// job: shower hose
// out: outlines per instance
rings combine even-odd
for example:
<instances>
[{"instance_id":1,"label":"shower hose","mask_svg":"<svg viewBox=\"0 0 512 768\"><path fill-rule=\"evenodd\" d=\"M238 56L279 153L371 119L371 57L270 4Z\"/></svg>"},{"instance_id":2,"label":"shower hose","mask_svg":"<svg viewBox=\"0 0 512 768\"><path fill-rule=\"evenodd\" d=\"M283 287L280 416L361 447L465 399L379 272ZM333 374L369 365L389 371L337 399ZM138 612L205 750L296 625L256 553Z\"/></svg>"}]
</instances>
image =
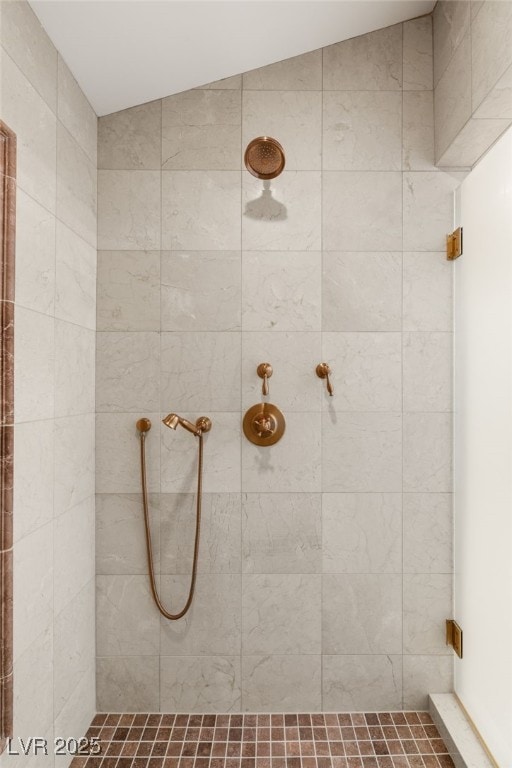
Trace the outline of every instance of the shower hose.
<instances>
[{"instance_id":1,"label":"shower hose","mask_svg":"<svg viewBox=\"0 0 512 768\"><path fill-rule=\"evenodd\" d=\"M148 567L152 594L160 613L169 620L177 620L181 618L188 612L193 599L196 581L200 536L201 510L202 484L203 458L203 437L201 433L195 436L199 439L198 454L198 463L196 509L196 521L194 547L192 573L188 597L182 610L174 614L170 613L164 606L159 596L155 578L151 534L150 527L146 472L145 441L146 434L142 431L140 435L142 496L145 527Z\"/></svg>"}]
</instances>

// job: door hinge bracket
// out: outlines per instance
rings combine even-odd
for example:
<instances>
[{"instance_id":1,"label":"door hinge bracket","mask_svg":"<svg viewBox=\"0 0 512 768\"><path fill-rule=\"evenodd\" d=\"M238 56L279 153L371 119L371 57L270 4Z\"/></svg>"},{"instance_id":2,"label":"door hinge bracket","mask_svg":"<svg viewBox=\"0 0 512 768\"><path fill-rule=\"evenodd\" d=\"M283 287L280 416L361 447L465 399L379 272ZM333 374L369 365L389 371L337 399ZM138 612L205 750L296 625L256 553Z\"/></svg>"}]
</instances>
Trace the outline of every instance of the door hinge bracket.
<instances>
[{"instance_id":1,"label":"door hinge bracket","mask_svg":"<svg viewBox=\"0 0 512 768\"><path fill-rule=\"evenodd\" d=\"M463 230L461 226L446 236L446 250L447 260L454 260L461 256L463 252Z\"/></svg>"},{"instance_id":2,"label":"door hinge bracket","mask_svg":"<svg viewBox=\"0 0 512 768\"><path fill-rule=\"evenodd\" d=\"M463 631L454 619L446 619L446 644L451 646L458 657L462 659L463 655Z\"/></svg>"}]
</instances>

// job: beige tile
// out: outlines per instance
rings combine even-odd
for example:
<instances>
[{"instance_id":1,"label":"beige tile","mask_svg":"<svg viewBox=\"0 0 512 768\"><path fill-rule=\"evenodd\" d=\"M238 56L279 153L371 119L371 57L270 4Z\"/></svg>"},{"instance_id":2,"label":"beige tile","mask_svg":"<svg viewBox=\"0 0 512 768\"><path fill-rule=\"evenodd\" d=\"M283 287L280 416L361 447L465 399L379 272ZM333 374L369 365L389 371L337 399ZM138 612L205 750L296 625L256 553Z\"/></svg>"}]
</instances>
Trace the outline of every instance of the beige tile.
<instances>
[{"instance_id":1,"label":"beige tile","mask_svg":"<svg viewBox=\"0 0 512 768\"><path fill-rule=\"evenodd\" d=\"M55 381L54 400L56 417L62 417L94 412L95 406L95 334L93 330L84 328L61 320L55 320Z\"/></svg>"},{"instance_id":2,"label":"beige tile","mask_svg":"<svg viewBox=\"0 0 512 768\"><path fill-rule=\"evenodd\" d=\"M404 333L403 346L403 367L404 411L430 412L451 411L453 407L452 396L452 333L415 333Z\"/></svg>"},{"instance_id":3,"label":"beige tile","mask_svg":"<svg viewBox=\"0 0 512 768\"><path fill-rule=\"evenodd\" d=\"M204 459L203 488L205 493L223 493L240 492L241 474L240 444L241 440L240 417L239 412L226 413L210 412L207 415L212 419L212 430L204 436ZM181 429L178 433L162 426L161 437L162 463L161 481L163 493L195 493L197 484L197 441ZM183 413L179 414L193 421L203 413L198 411L194 413Z\"/></svg>"},{"instance_id":4,"label":"beige tile","mask_svg":"<svg viewBox=\"0 0 512 768\"><path fill-rule=\"evenodd\" d=\"M393 170L401 170L401 128L402 96L400 92L344 91L340 92L325 92L323 98L323 168L330 171Z\"/></svg>"},{"instance_id":5,"label":"beige tile","mask_svg":"<svg viewBox=\"0 0 512 768\"><path fill-rule=\"evenodd\" d=\"M322 90L322 50L317 50L250 71L243 74L243 90L290 90L301 91Z\"/></svg>"},{"instance_id":6,"label":"beige tile","mask_svg":"<svg viewBox=\"0 0 512 768\"><path fill-rule=\"evenodd\" d=\"M88 669L74 689L70 697L55 720L54 733L85 733L96 711L96 700L95 669L94 665Z\"/></svg>"},{"instance_id":7,"label":"beige tile","mask_svg":"<svg viewBox=\"0 0 512 768\"><path fill-rule=\"evenodd\" d=\"M239 656L199 656L187 658L162 656L160 664L160 711L180 711L204 713L211 712L223 713L241 711L241 676Z\"/></svg>"},{"instance_id":8,"label":"beige tile","mask_svg":"<svg viewBox=\"0 0 512 768\"><path fill-rule=\"evenodd\" d=\"M63 418L55 420L55 450L54 483L55 515L59 515L74 506L93 495L95 482L94 461L95 442L94 413Z\"/></svg>"},{"instance_id":9,"label":"beige tile","mask_svg":"<svg viewBox=\"0 0 512 768\"><path fill-rule=\"evenodd\" d=\"M404 470L403 487L404 491L450 492L452 488L452 414L438 413L410 413L404 415Z\"/></svg>"},{"instance_id":10,"label":"beige tile","mask_svg":"<svg viewBox=\"0 0 512 768\"><path fill-rule=\"evenodd\" d=\"M150 656L158 654L160 645L159 630L160 615L153 601L148 576L144 575L100 575L96 576L97 656Z\"/></svg>"},{"instance_id":11,"label":"beige tile","mask_svg":"<svg viewBox=\"0 0 512 768\"><path fill-rule=\"evenodd\" d=\"M133 712L159 711L159 656L148 657L98 657L97 662L96 674L97 686L97 707L99 711L110 712L127 710Z\"/></svg>"},{"instance_id":12,"label":"beige tile","mask_svg":"<svg viewBox=\"0 0 512 768\"><path fill-rule=\"evenodd\" d=\"M327 360L332 369L332 379L335 393L333 398L324 399L324 406L328 405L329 411L400 411L402 402L402 370L401 333L324 333L322 335L322 360Z\"/></svg>"},{"instance_id":13,"label":"beige tile","mask_svg":"<svg viewBox=\"0 0 512 768\"><path fill-rule=\"evenodd\" d=\"M129 574L134 575L147 573L147 558L142 501L140 494L96 494L96 573L101 575L116 574ZM159 574L160 566L160 494L150 494L148 499L155 572Z\"/></svg>"},{"instance_id":14,"label":"beige tile","mask_svg":"<svg viewBox=\"0 0 512 768\"><path fill-rule=\"evenodd\" d=\"M242 710L249 712L274 712L319 711L321 707L321 655L283 655L267 656L242 656Z\"/></svg>"},{"instance_id":15,"label":"beige tile","mask_svg":"<svg viewBox=\"0 0 512 768\"><path fill-rule=\"evenodd\" d=\"M20 188L51 212L55 212L56 178L56 117L44 100L20 71L3 49L0 53L0 65L2 73L2 119L17 135L17 183ZM19 3L6 3L10 7Z\"/></svg>"},{"instance_id":16,"label":"beige tile","mask_svg":"<svg viewBox=\"0 0 512 768\"><path fill-rule=\"evenodd\" d=\"M16 663L32 644L33 640L43 632L50 630L53 619L53 562L52 523L50 522L43 526L16 543L14 554L13 649L13 661Z\"/></svg>"},{"instance_id":17,"label":"beige tile","mask_svg":"<svg viewBox=\"0 0 512 768\"><path fill-rule=\"evenodd\" d=\"M235 171L196 171L166 171L162 173L162 248L166 250L240 250L240 174Z\"/></svg>"},{"instance_id":18,"label":"beige tile","mask_svg":"<svg viewBox=\"0 0 512 768\"><path fill-rule=\"evenodd\" d=\"M99 251L98 258L97 322L98 331L160 331L160 253L149 251Z\"/></svg>"},{"instance_id":19,"label":"beige tile","mask_svg":"<svg viewBox=\"0 0 512 768\"><path fill-rule=\"evenodd\" d=\"M162 153L161 158L162 168L169 170L236 170L240 168L241 130L241 101L240 92L233 90L191 90L162 99Z\"/></svg>"},{"instance_id":20,"label":"beige tile","mask_svg":"<svg viewBox=\"0 0 512 768\"><path fill-rule=\"evenodd\" d=\"M55 359L54 342L54 318L17 306L15 310L15 384L14 413L16 422L30 421L54 417L54 402L53 398L55 379L54 363Z\"/></svg>"},{"instance_id":21,"label":"beige tile","mask_svg":"<svg viewBox=\"0 0 512 768\"><path fill-rule=\"evenodd\" d=\"M426 252L404 253L404 285L403 308L404 315L403 322L404 331L452 331L452 299L453 265L446 260L445 252L432 253Z\"/></svg>"},{"instance_id":22,"label":"beige tile","mask_svg":"<svg viewBox=\"0 0 512 768\"><path fill-rule=\"evenodd\" d=\"M141 493L140 465L140 438L135 426L140 414L130 413L103 413L96 416L96 493ZM144 414L151 419L153 430L146 439L147 478L149 491L158 491L160 487L160 445L159 432L165 429L160 424L160 414Z\"/></svg>"},{"instance_id":23,"label":"beige tile","mask_svg":"<svg viewBox=\"0 0 512 768\"><path fill-rule=\"evenodd\" d=\"M161 334L161 383L160 387L161 409L169 408L186 411L240 411L240 373L241 355L240 334L224 332L174 332Z\"/></svg>"},{"instance_id":24,"label":"beige tile","mask_svg":"<svg viewBox=\"0 0 512 768\"><path fill-rule=\"evenodd\" d=\"M512 65L510 65L489 93L477 108L473 110L473 117L478 119L507 118L512 118Z\"/></svg>"},{"instance_id":25,"label":"beige tile","mask_svg":"<svg viewBox=\"0 0 512 768\"><path fill-rule=\"evenodd\" d=\"M434 170L434 124L433 91L410 91L403 94L403 170Z\"/></svg>"},{"instance_id":26,"label":"beige tile","mask_svg":"<svg viewBox=\"0 0 512 768\"><path fill-rule=\"evenodd\" d=\"M81 591L94 577L94 550L95 546L94 517L94 497L92 496L54 519L53 530L54 576L54 600L53 605L54 615L58 615Z\"/></svg>"},{"instance_id":27,"label":"beige tile","mask_svg":"<svg viewBox=\"0 0 512 768\"><path fill-rule=\"evenodd\" d=\"M54 624L53 647L53 659L55 674L54 680L53 703L55 715L59 715L64 706L72 698L73 692L79 685L83 677L94 667L95 659L95 596L94 583L92 579L71 602L55 617Z\"/></svg>"},{"instance_id":28,"label":"beige tile","mask_svg":"<svg viewBox=\"0 0 512 768\"><path fill-rule=\"evenodd\" d=\"M246 492L320 492L320 479L321 461L320 450L321 430L319 413L286 413L286 431L281 440L273 446L259 447L251 443L244 437L242 441L242 489Z\"/></svg>"},{"instance_id":29,"label":"beige tile","mask_svg":"<svg viewBox=\"0 0 512 768\"><path fill-rule=\"evenodd\" d=\"M472 103L473 109L478 107L504 73L512 63L512 4L508 2L487 2L482 8L474 20L471 27L471 63L472 85Z\"/></svg>"},{"instance_id":30,"label":"beige tile","mask_svg":"<svg viewBox=\"0 0 512 768\"><path fill-rule=\"evenodd\" d=\"M223 79L206 84L197 87L197 89L204 90L240 90L242 86L242 74L238 74L233 76L224 78Z\"/></svg>"},{"instance_id":31,"label":"beige tile","mask_svg":"<svg viewBox=\"0 0 512 768\"><path fill-rule=\"evenodd\" d=\"M241 255L239 251L184 251L180 252L163 252L161 256L161 326L163 331L230 331L239 330L241 325Z\"/></svg>"},{"instance_id":32,"label":"beige tile","mask_svg":"<svg viewBox=\"0 0 512 768\"><path fill-rule=\"evenodd\" d=\"M402 209L401 174L397 172L350 172L323 172L323 245L326 250L363 251L382 251L400 250L402 246Z\"/></svg>"},{"instance_id":33,"label":"beige tile","mask_svg":"<svg viewBox=\"0 0 512 768\"><path fill-rule=\"evenodd\" d=\"M214 494L203 494L201 516L200 544L198 563L198 573L240 573L241 569L240 538L241 534L241 506L239 494L218 493ZM196 521L196 494L164 494L160 495L161 521L161 574L189 574L191 567Z\"/></svg>"},{"instance_id":34,"label":"beige tile","mask_svg":"<svg viewBox=\"0 0 512 768\"><path fill-rule=\"evenodd\" d=\"M244 574L242 581L242 655L299 654L319 654L321 650L321 576L317 574ZM308 620L304 622L304 612Z\"/></svg>"},{"instance_id":35,"label":"beige tile","mask_svg":"<svg viewBox=\"0 0 512 768\"><path fill-rule=\"evenodd\" d=\"M452 230L453 214L453 194L459 182L449 174L440 172L408 172L403 174L404 178L403 203L404 207L403 216L403 227L404 249L410 251L441 251L445 248L446 234Z\"/></svg>"},{"instance_id":36,"label":"beige tile","mask_svg":"<svg viewBox=\"0 0 512 768\"><path fill-rule=\"evenodd\" d=\"M272 182L263 182L256 179L248 173L243 173L242 204L242 246L244 250L271 251L319 251L321 244L321 174L317 172L300 172L286 171Z\"/></svg>"},{"instance_id":37,"label":"beige tile","mask_svg":"<svg viewBox=\"0 0 512 768\"><path fill-rule=\"evenodd\" d=\"M99 332L97 336L96 352L97 356L96 377L96 412L132 411L136 413L159 411L160 337L157 332Z\"/></svg>"},{"instance_id":38,"label":"beige tile","mask_svg":"<svg viewBox=\"0 0 512 768\"><path fill-rule=\"evenodd\" d=\"M444 0L436 5L433 14L433 38L434 60L434 85L436 86L453 58L454 54L470 27L470 4L464 0Z\"/></svg>"},{"instance_id":39,"label":"beige tile","mask_svg":"<svg viewBox=\"0 0 512 768\"><path fill-rule=\"evenodd\" d=\"M323 48L323 89L328 90L400 90L402 85L402 25L398 24Z\"/></svg>"},{"instance_id":40,"label":"beige tile","mask_svg":"<svg viewBox=\"0 0 512 768\"><path fill-rule=\"evenodd\" d=\"M161 621L161 655L200 656L223 655L235 655L240 653L241 599L240 575L226 574L205 574L198 576L194 600L189 612L178 622ZM190 576L161 576L161 594L163 602L171 612L180 610L186 601L190 582Z\"/></svg>"},{"instance_id":41,"label":"beige tile","mask_svg":"<svg viewBox=\"0 0 512 768\"><path fill-rule=\"evenodd\" d=\"M319 573L321 569L322 546L321 541L321 494L295 493L260 494L243 494L242 499L242 538L243 572L248 573Z\"/></svg>"},{"instance_id":42,"label":"beige tile","mask_svg":"<svg viewBox=\"0 0 512 768\"><path fill-rule=\"evenodd\" d=\"M84 151L96 167L97 161L97 116L60 54L58 60L58 91L57 114L60 121Z\"/></svg>"},{"instance_id":43,"label":"beige tile","mask_svg":"<svg viewBox=\"0 0 512 768\"><path fill-rule=\"evenodd\" d=\"M54 671L53 664L52 643L53 637L50 629L39 631L30 638L31 644L23 654L19 656L14 665L14 727L17 733L45 733L49 727L53 726L53 696L52 692ZM18 747L19 741L13 739L9 757L13 761L12 752L21 754L21 749L14 747L14 742Z\"/></svg>"},{"instance_id":44,"label":"beige tile","mask_svg":"<svg viewBox=\"0 0 512 768\"><path fill-rule=\"evenodd\" d=\"M433 89L433 45L432 16L428 15L403 23L403 85L404 91L429 90Z\"/></svg>"},{"instance_id":45,"label":"beige tile","mask_svg":"<svg viewBox=\"0 0 512 768\"><path fill-rule=\"evenodd\" d=\"M100 118L98 122L98 168L109 170L159 170L161 166L161 101L159 100L114 113Z\"/></svg>"},{"instance_id":46,"label":"beige tile","mask_svg":"<svg viewBox=\"0 0 512 768\"><path fill-rule=\"evenodd\" d=\"M244 252L242 258L242 326L245 331L318 331L321 327L321 267L322 257L319 252L268 252Z\"/></svg>"},{"instance_id":47,"label":"beige tile","mask_svg":"<svg viewBox=\"0 0 512 768\"><path fill-rule=\"evenodd\" d=\"M55 216L18 188L16 204L16 268L15 273L16 285L15 292L17 304L32 310L51 315L54 310L55 282ZM34 258L34 246L37 242L37 259Z\"/></svg>"},{"instance_id":48,"label":"beige tile","mask_svg":"<svg viewBox=\"0 0 512 768\"><path fill-rule=\"evenodd\" d=\"M401 331L402 258L400 253L344 252L323 252L323 288L322 299L323 323L322 327L324 331Z\"/></svg>"},{"instance_id":49,"label":"beige tile","mask_svg":"<svg viewBox=\"0 0 512 768\"><path fill-rule=\"evenodd\" d=\"M453 568L452 540L453 536L452 501L451 494L422 493L418 494L405 493L404 501L404 573L451 573Z\"/></svg>"},{"instance_id":50,"label":"beige tile","mask_svg":"<svg viewBox=\"0 0 512 768\"><path fill-rule=\"evenodd\" d=\"M322 531L323 573L400 573L402 568L402 502L400 494L370 494L331 493L322 495Z\"/></svg>"},{"instance_id":51,"label":"beige tile","mask_svg":"<svg viewBox=\"0 0 512 768\"><path fill-rule=\"evenodd\" d=\"M437 85L434 92L435 136L435 143L436 159L441 157L450 145L471 115L471 40L468 32L457 49L454 55Z\"/></svg>"},{"instance_id":52,"label":"beige tile","mask_svg":"<svg viewBox=\"0 0 512 768\"><path fill-rule=\"evenodd\" d=\"M440 168L469 167L473 166L494 143L509 126L512 122L512 118L502 119L475 119L471 118L465 124L443 155L438 158L437 163Z\"/></svg>"},{"instance_id":53,"label":"beige tile","mask_svg":"<svg viewBox=\"0 0 512 768\"><path fill-rule=\"evenodd\" d=\"M323 709L338 711L400 710L402 706L402 657L397 655L345 655L341 656L323 656Z\"/></svg>"},{"instance_id":54,"label":"beige tile","mask_svg":"<svg viewBox=\"0 0 512 768\"><path fill-rule=\"evenodd\" d=\"M251 140L259 136L271 136L277 139L285 150L287 170L319 170L321 166L322 136L322 91L299 91L295 90L261 91L244 91L243 96L242 147L244 151Z\"/></svg>"},{"instance_id":55,"label":"beige tile","mask_svg":"<svg viewBox=\"0 0 512 768\"><path fill-rule=\"evenodd\" d=\"M97 229L97 174L95 166L65 128L59 123L57 133L57 198L56 209L57 217L91 246L96 247Z\"/></svg>"},{"instance_id":56,"label":"beige tile","mask_svg":"<svg viewBox=\"0 0 512 768\"><path fill-rule=\"evenodd\" d=\"M14 434L16 457L14 464L14 513L13 517L14 533L14 542L18 541L48 522L53 518L53 483L48 481L53 475L54 453L54 429L52 421L32 421L16 425Z\"/></svg>"},{"instance_id":57,"label":"beige tile","mask_svg":"<svg viewBox=\"0 0 512 768\"><path fill-rule=\"evenodd\" d=\"M322 581L322 601L323 606L322 625L322 649L324 654L400 654L402 650L402 576L398 574L380 574L324 574Z\"/></svg>"},{"instance_id":58,"label":"beige tile","mask_svg":"<svg viewBox=\"0 0 512 768\"><path fill-rule=\"evenodd\" d=\"M2 25L0 31L1 44L28 80L40 94L54 113L57 107L57 52L29 4L30 3L12 1L2 3Z\"/></svg>"},{"instance_id":59,"label":"beige tile","mask_svg":"<svg viewBox=\"0 0 512 768\"><path fill-rule=\"evenodd\" d=\"M160 245L160 205L161 183L160 174L156 171L98 171L98 246L100 250L145 250L158 249Z\"/></svg>"},{"instance_id":60,"label":"beige tile","mask_svg":"<svg viewBox=\"0 0 512 768\"><path fill-rule=\"evenodd\" d=\"M446 644L445 634L446 634L445 622L452 612L452 577L448 574L405 574L404 579L404 654L415 654L449 655L453 652Z\"/></svg>"},{"instance_id":61,"label":"beige tile","mask_svg":"<svg viewBox=\"0 0 512 768\"><path fill-rule=\"evenodd\" d=\"M320 333L306 332L301 333L267 332L243 332L242 337L242 407L244 411L262 399L262 381L257 374L257 366L263 362L269 362L273 367L273 373L268 382L270 402L277 403L285 413L320 410L322 390L314 373L315 361L320 353L321 341Z\"/></svg>"},{"instance_id":62,"label":"beige tile","mask_svg":"<svg viewBox=\"0 0 512 768\"><path fill-rule=\"evenodd\" d=\"M453 692L453 661L450 657L440 656L427 656L416 655L403 657L404 680L403 691L404 700L403 705L406 710L424 710L428 707L429 701L427 692L448 693Z\"/></svg>"},{"instance_id":63,"label":"beige tile","mask_svg":"<svg viewBox=\"0 0 512 768\"><path fill-rule=\"evenodd\" d=\"M377 413L332 413L323 415L322 427L323 487L324 492L397 492L402 490L402 420L400 414Z\"/></svg>"},{"instance_id":64,"label":"beige tile","mask_svg":"<svg viewBox=\"0 0 512 768\"><path fill-rule=\"evenodd\" d=\"M56 227L55 304L55 315L59 318L85 327L94 330L96 323L96 266L97 252L95 247L90 245L61 222L57 221Z\"/></svg>"}]
</instances>

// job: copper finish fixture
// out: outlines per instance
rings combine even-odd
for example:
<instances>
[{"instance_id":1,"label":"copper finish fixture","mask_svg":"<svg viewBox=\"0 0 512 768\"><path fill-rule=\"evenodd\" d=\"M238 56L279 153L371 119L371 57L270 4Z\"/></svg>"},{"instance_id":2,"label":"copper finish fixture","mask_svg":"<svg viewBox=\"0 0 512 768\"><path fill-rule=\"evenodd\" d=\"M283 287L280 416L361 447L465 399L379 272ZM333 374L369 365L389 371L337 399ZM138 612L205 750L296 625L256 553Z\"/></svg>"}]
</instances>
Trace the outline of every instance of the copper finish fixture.
<instances>
[{"instance_id":1,"label":"copper finish fixture","mask_svg":"<svg viewBox=\"0 0 512 768\"><path fill-rule=\"evenodd\" d=\"M453 261L460 257L463 252L463 227L459 227L446 237L446 252L447 260Z\"/></svg>"},{"instance_id":2,"label":"copper finish fixture","mask_svg":"<svg viewBox=\"0 0 512 768\"><path fill-rule=\"evenodd\" d=\"M318 377L322 379L326 379L327 392L331 396L333 396L334 392L333 386L330 378L330 374L332 373L330 366L326 363L319 363L316 368L316 373Z\"/></svg>"},{"instance_id":3,"label":"copper finish fixture","mask_svg":"<svg viewBox=\"0 0 512 768\"><path fill-rule=\"evenodd\" d=\"M262 390L263 396L267 396L269 393L268 379L273 375L273 369L270 363L260 363L257 368L257 373L259 377L263 379Z\"/></svg>"},{"instance_id":4,"label":"copper finish fixture","mask_svg":"<svg viewBox=\"0 0 512 768\"><path fill-rule=\"evenodd\" d=\"M273 179L280 175L285 166L285 154L282 146L276 139L266 136L262 136L252 140L247 147L244 156L244 160L247 170L254 176L260 179L267 180Z\"/></svg>"},{"instance_id":5,"label":"copper finish fixture","mask_svg":"<svg viewBox=\"0 0 512 768\"><path fill-rule=\"evenodd\" d=\"M150 584L153 597L158 609L163 616L170 620L178 620L188 612L193 599L196 581L200 538L202 491L203 459L203 433L210 431L212 424L208 417L199 417L195 424L171 412L163 420L164 424L175 430L179 424L198 438L198 459L196 505L196 521L191 579L188 596L184 607L178 612L174 614L167 610L161 601L156 583L150 525L146 469L145 443L146 435L151 427L150 419L142 418L137 421L136 425L140 438L140 456L142 495L146 542L146 547Z\"/></svg>"},{"instance_id":6,"label":"copper finish fixture","mask_svg":"<svg viewBox=\"0 0 512 768\"><path fill-rule=\"evenodd\" d=\"M278 407L271 403L258 403L247 410L243 420L243 431L248 440L256 445L263 446L269 446L279 442L285 431L285 419L283 414Z\"/></svg>"}]
</instances>

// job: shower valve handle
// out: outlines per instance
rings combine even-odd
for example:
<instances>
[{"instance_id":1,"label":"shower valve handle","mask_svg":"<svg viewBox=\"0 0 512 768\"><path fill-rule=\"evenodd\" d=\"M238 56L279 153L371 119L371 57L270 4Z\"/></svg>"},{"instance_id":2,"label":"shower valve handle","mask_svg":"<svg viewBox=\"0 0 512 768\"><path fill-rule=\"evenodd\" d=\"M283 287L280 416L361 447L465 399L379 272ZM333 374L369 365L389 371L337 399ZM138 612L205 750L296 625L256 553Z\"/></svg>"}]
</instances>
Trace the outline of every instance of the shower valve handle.
<instances>
[{"instance_id":1,"label":"shower valve handle","mask_svg":"<svg viewBox=\"0 0 512 768\"><path fill-rule=\"evenodd\" d=\"M326 379L326 384L328 393L331 397L335 393L331 382L330 375L332 372L330 366L326 363L319 363L316 368L316 373L318 377L322 379Z\"/></svg>"},{"instance_id":2,"label":"shower valve handle","mask_svg":"<svg viewBox=\"0 0 512 768\"><path fill-rule=\"evenodd\" d=\"M262 393L266 397L269 393L268 379L272 376L273 372L272 366L268 363L261 363L257 368L257 373L259 377L263 379Z\"/></svg>"}]
</instances>

